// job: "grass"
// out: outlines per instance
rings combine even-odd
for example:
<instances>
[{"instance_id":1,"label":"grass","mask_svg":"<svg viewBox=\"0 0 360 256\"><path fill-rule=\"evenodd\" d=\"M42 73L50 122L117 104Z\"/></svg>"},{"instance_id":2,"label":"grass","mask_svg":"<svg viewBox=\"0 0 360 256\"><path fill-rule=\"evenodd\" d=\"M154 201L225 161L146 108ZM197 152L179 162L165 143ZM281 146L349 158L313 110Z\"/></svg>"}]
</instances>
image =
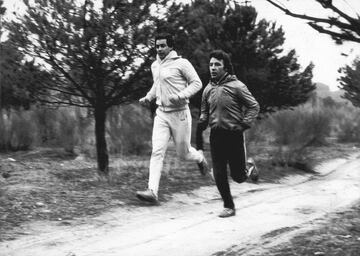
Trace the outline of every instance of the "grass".
<instances>
[{"instance_id":1,"label":"grass","mask_svg":"<svg viewBox=\"0 0 360 256\"><path fill-rule=\"evenodd\" d=\"M270 256L352 256L358 256L360 252L360 201L358 201L349 208L332 213L330 213L323 217L315 220L311 222L311 229L299 234L299 233L287 241L276 245L268 246L271 249L257 248L262 250L255 252L249 252L245 254L242 249L240 250L230 250L213 254L217 256L236 256L240 255L253 256L263 255ZM262 237L263 241L276 241L278 235L283 235L297 229L297 227L293 227L289 228L283 228L272 232Z\"/></svg>"},{"instance_id":2,"label":"grass","mask_svg":"<svg viewBox=\"0 0 360 256\"><path fill-rule=\"evenodd\" d=\"M297 255L301 256L312 255L341 256L355 256L360 255L360 200L349 209L340 212L332 213L326 216L324 220L319 220L314 222L313 226L318 227L307 232L296 236L288 242L270 250L266 255L271 256L292 256Z\"/></svg>"},{"instance_id":3,"label":"grass","mask_svg":"<svg viewBox=\"0 0 360 256\"><path fill-rule=\"evenodd\" d=\"M35 150L0 154L0 241L14 239L24 232L22 228L23 224L28 222L45 220L50 221L57 221L65 224L70 220L81 217L95 216L115 207L137 207L140 203L135 196L135 191L145 189L147 185L149 155L121 157L112 156L110 167L111 171L110 182L106 182L98 179L95 160L75 156L66 152L62 149L39 148ZM165 161L159 194L161 203L171 199L172 194L181 192L188 193L202 186L214 186L211 180L201 176L195 163L182 162L175 157L175 151L170 147ZM304 172L287 166L273 165L271 156L276 153L276 148L266 147L259 145L253 145L251 151L261 172L260 182L269 182L276 183L282 177L296 173L300 174ZM347 145L335 145L327 148L312 148L311 153L315 162L337 157L343 157L354 150Z\"/></svg>"},{"instance_id":4,"label":"grass","mask_svg":"<svg viewBox=\"0 0 360 256\"><path fill-rule=\"evenodd\" d=\"M108 209L121 206L135 207L141 203L135 198L135 191L145 189L147 184L149 156L120 158L112 158L110 183L98 179L95 160L77 159L60 149L56 150L41 149L35 152L29 152L9 154L2 154L0 162L1 169L0 190L0 240L12 239L22 232L21 225L26 222L39 220L62 221L70 220L78 217L93 216L102 213ZM173 151L169 151L163 174L159 193L161 201L166 201L170 199L172 193L190 191L199 187L212 184L209 179L204 179L200 174L195 163L180 164L174 160ZM11 158L17 160L11 162Z\"/></svg>"}]
</instances>

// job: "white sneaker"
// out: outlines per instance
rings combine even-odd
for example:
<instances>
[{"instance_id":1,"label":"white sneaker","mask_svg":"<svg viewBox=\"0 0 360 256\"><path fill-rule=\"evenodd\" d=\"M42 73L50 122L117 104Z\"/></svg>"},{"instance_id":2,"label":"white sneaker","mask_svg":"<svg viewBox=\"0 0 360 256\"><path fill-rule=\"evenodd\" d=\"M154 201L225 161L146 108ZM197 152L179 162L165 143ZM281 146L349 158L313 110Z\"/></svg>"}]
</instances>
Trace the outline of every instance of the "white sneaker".
<instances>
[{"instance_id":1,"label":"white sneaker","mask_svg":"<svg viewBox=\"0 0 360 256\"><path fill-rule=\"evenodd\" d=\"M147 190L141 191L137 191L136 194L137 198L143 201L150 202L148 203L158 204L158 198L152 190L148 189Z\"/></svg>"},{"instance_id":2,"label":"white sneaker","mask_svg":"<svg viewBox=\"0 0 360 256\"><path fill-rule=\"evenodd\" d=\"M236 212L235 209L228 208L224 208L220 213L218 216L222 218L226 218L228 217L235 216Z\"/></svg>"},{"instance_id":3,"label":"white sneaker","mask_svg":"<svg viewBox=\"0 0 360 256\"><path fill-rule=\"evenodd\" d=\"M246 169L248 178L250 178L253 182L257 182L259 178L259 171L256 166L253 158L248 158L247 164L247 168Z\"/></svg>"}]
</instances>

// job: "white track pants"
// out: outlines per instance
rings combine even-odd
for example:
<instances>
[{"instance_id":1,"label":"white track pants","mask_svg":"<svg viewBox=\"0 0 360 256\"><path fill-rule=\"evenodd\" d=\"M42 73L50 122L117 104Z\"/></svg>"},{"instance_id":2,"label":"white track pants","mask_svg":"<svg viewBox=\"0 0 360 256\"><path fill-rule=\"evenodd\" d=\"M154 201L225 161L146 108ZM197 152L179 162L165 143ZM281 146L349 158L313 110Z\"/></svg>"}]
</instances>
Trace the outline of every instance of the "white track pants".
<instances>
[{"instance_id":1,"label":"white track pants","mask_svg":"<svg viewBox=\"0 0 360 256\"><path fill-rule=\"evenodd\" d=\"M152 153L150 161L149 175L148 188L152 190L157 196L159 185L165 155L168 143L171 137L173 138L177 153L180 159L193 161L198 163L202 161L204 157L202 153L191 146L190 142L191 138L191 126L192 120L190 111L188 108L184 110L171 112L164 112L157 108L155 119L154 117L154 122L152 138Z\"/></svg>"}]
</instances>

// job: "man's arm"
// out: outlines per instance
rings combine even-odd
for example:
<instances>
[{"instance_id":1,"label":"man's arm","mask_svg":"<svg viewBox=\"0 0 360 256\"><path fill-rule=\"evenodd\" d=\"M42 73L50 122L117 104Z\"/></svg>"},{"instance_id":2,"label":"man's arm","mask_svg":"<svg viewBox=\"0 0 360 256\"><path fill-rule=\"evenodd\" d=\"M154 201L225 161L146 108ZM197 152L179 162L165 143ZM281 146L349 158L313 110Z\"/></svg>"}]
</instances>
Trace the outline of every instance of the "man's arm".
<instances>
[{"instance_id":1,"label":"man's arm","mask_svg":"<svg viewBox=\"0 0 360 256\"><path fill-rule=\"evenodd\" d=\"M209 87L207 86L204 90L202 94L201 106L200 111L200 116L198 124L202 130L205 130L207 128L209 121L209 106L208 99L209 91Z\"/></svg>"},{"instance_id":2,"label":"man's arm","mask_svg":"<svg viewBox=\"0 0 360 256\"><path fill-rule=\"evenodd\" d=\"M197 125L196 132L196 146L198 150L202 150L204 149L203 140L203 131L207 128L208 124L209 116L209 106L207 100L207 86L204 91L203 91L201 103L201 111L199 120Z\"/></svg>"},{"instance_id":3,"label":"man's arm","mask_svg":"<svg viewBox=\"0 0 360 256\"><path fill-rule=\"evenodd\" d=\"M150 101L156 98L156 86L154 82L151 88L147 94L146 96L149 100Z\"/></svg>"},{"instance_id":4,"label":"man's arm","mask_svg":"<svg viewBox=\"0 0 360 256\"><path fill-rule=\"evenodd\" d=\"M156 85L154 77L154 62L151 66L152 76L154 80L152 86L146 95L140 99L139 100L140 103L144 105L148 105L152 100L156 98Z\"/></svg>"},{"instance_id":5,"label":"man's arm","mask_svg":"<svg viewBox=\"0 0 360 256\"><path fill-rule=\"evenodd\" d=\"M246 108L245 112L244 113L243 124L245 129L250 127L251 123L255 120L258 115L260 108L259 104L248 89L247 86L241 83L239 90L239 94L242 101Z\"/></svg>"},{"instance_id":6,"label":"man's arm","mask_svg":"<svg viewBox=\"0 0 360 256\"><path fill-rule=\"evenodd\" d=\"M145 105L145 106L150 104L151 101L155 98L156 98L156 92L155 83L154 83L149 91L146 95L146 96L143 97L139 99L140 104Z\"/></svg>"},{"instance_id":7,"label":"man's arm","mask_svg":"<svg viewBox=\"0 0 360 256\"><path fill-rule=\"evenodd\" d=\"M187 81L188 85L185 89L178 93L178 95L181 100L188 99L197 93L202 87L202 83L195 69L189 61L185 59L183 59L181 69L182 73Z\"/></svg>"}]
</instances>

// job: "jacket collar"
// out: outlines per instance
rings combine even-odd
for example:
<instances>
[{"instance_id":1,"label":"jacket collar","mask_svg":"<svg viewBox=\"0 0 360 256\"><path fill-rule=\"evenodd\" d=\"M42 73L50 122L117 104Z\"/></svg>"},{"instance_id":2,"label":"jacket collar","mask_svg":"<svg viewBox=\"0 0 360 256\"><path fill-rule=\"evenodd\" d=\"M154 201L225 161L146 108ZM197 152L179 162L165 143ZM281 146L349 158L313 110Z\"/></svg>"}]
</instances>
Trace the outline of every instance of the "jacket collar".
<instances>
[{"instance_id":1,"label":"jacket collar","mask_svg":"<svg viewBox=\"0 0 360 256\"><path fill-rule=\"evenodd\" d=\"M177 59L182 57L180 56L179 56L175 50L171 50L173 51L170 51L168 55L167 55L162 61L157 54L156 58L158 62L158 63L162 63L168 60L173 59Z\"/></svg>"},{"instance_id":2,"label":"jacket collar","mask_svg":"<svg viewBox=\"0 0 360 256\"><path fill-rule=\"evenodd\" d=\"M226 72L218 81L210 80L210 83L213 85L219 85L236 80L237 80L236 76L234 75L232 75Z\"/></svg>"}]
</instances>

